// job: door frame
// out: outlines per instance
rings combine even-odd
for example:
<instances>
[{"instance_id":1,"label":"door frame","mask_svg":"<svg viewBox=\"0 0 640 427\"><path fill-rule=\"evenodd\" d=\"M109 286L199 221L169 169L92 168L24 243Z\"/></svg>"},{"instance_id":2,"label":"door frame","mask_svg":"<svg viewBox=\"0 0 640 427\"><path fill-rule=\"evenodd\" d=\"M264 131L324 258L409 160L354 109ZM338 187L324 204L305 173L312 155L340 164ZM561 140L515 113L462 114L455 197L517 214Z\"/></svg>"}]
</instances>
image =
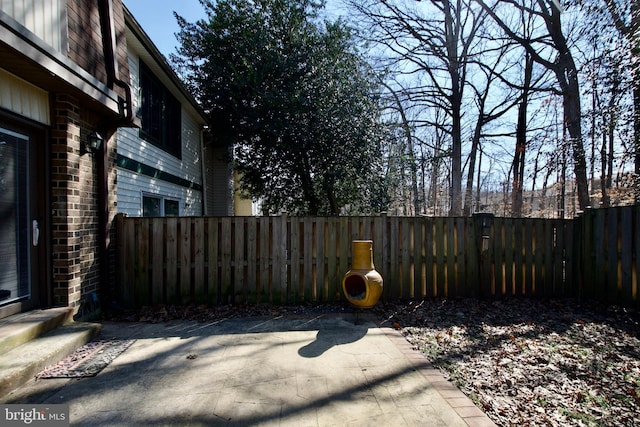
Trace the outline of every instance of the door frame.
<instances>
[{"instance_id":1,"label":"door frame","mask_svg":"<svg viewBox=\"0 0 640 427\"><path fill-rule=\"evenodd\" d=\"M0 128L24 135L29 138L29 191L30 195L29 202L30 220L37 219L39 224L40 234L38 246L34 247L30 245L31 250L30 277L31 294L30 298L0 306L0 319L17 313L39 308L51 306L53 298L51 284L51 235L50 231L51 217L49 208L50 204L50 167L49 130L47 126L0 109Z\"/></svg>"}]
</instances>

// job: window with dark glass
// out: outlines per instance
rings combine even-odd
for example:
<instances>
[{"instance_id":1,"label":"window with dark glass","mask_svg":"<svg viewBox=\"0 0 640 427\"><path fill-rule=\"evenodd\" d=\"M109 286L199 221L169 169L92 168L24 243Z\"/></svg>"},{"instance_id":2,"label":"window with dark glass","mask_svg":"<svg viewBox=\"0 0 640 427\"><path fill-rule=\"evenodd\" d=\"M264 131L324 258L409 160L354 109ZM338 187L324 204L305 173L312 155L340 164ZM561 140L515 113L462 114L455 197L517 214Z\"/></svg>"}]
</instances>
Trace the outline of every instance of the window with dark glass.
<instances>
[{"instance_id":1,"label":"window with dark glass","mask_svg":"<svg viewBox=\"0 0 640 427\"><path fill-rule=\"evenodd\" d=\"M151 195L143 195L142 206L142 213L143 217L180 216L179 206L180 204L178 200L168 199L161 196Z\"/></svg>"},{"instance_id":2,"label":"window with dark glass","mask_svg":"<svg viewBox=\"0 0 640 427\"><path fill-rule=\"evenodd\" d=\"M179 216L179 202L175 200L169 200L165 199L164 202L164 216Z\"/></svg>"},{"instance_id":3,"label":"window with dark glass","mask_svg":"<svg viewBox=\"0 0 640 427\"><path fill-rule=\"evenodd\" d=\"M161 212L160 205L161 199L157 197L143 196L143 217L157 217L161 216Z\"/></svg>"},{"instance_id":4,"label":"window with dark glass","mask_svg":"<svg viewBox=\"0 0 640 427\"><path fill-rule=\"evenodd\" d=\"M139 112L141 123L140 136L151 143L176 157L181 159L181 105L145 64L141 60L140 65L140 84L141 106Z\"/></svg>"}]
</instances>

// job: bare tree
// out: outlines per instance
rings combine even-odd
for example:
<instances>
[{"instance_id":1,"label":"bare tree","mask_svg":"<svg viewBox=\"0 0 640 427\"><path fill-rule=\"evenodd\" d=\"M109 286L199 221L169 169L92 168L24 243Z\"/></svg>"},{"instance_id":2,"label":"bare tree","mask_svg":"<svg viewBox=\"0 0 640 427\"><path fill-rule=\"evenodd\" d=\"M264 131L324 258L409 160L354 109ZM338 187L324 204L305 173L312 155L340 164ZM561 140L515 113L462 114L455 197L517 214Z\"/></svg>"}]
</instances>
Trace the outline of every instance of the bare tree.
<instances>
[{"instance_id":1,"label":"bare tree","mask_svg":"<svg viewBox=\"0 0 640 427\"><path fill-rule=\"evenodd\" d=\"M482 9L467 0L432 0L423 4L412 2L404 4L387 0L348 0L350 5L369 26L368 36L404 75L414 77L414 85L409 96L417 107L442 109L450 118L446 129L451 141L451 182L449 193L451 215L460 215L462 211L462 113L468 68L478 30L482 27L486 16Z\"/></svg>"},{"instance_id":2,"label":"bare tree","mask_svg":"<svg viewBox=\"0 0 640 427\"><path fill-rule=\"evenodd\" d=\"M636 193L636 202L640 201L640 0L604 0L617 30L626 38L630 47L632 84L633 84L633 103L634 107L633 124L634 131L633 144L635 155Z\"/></svg>"},{"instance_id":3,"label":"bare tree","mask_svg":"<svg viewBox=\"0 0 640 427\"><path fill-rule=\"evenodd\" d=\"M483 85L479 85L472 81L468 82L474 93L477 116L472 136L469 157L463 216L469 216L473 211L473 182L476 169L476 161L479 152L481 140L485 135L484 127L490 123L502 117L513 108L519 99L513 96L508 86L504 88L500 97L491 91L496 81L505 81L505 71L498 68L508 51L508 46L504 45L499 50L494 61L488 63L487 59L476 64L484 79ZM495 98L491 106L489 101L490 97ZM478 174L482 171L478 163ZM506 68L511 66L506 64Z\"/></svg>"},{"instance_id":4,"label":"bare tree","mask_svg":"<svg viewBox=\"0 0 640 427\"><path fill-rule=\"evenodd\" d=\"M561 10L556 6L560 3L552 0L536 0L531 7L527 7L522 2L514 0L501 0L497 2L490 3L483 0L476 0L508 37L522 46L535 62L550 70L555 76L559 87L558 93L563 99L564 119L572 151L575 178L577 187L578 199L580 209L586 208L589 204L586 158L583 144L582 127L582 116L580 96L579 74L566 37L563 31L561 19ZM521 13L529 13L531 17L541 21L541 27L545 29L544 33L532 35L523 34L510 27L500 15L502 11L508 15L514 11ZM549 47L553 56L549 57Z\"/></svg>"},{"instance_id":5,"label":"bare tree","mask_svg":"<svg viewBox=\"0 0 640 427\"><path fill-rule=\"evenodd\" d=\"M400 119L398 126L399 126L406 142L406 150L402 150L403 164L407 163L410 171L410 183L411 187L413 210L415 216L423 210L422 202L418 188L418 179L417 175L418 167L417 162L415 157L414 140L412 125L409 119L407 110L403 99L406 99L405 91L399 84L394 87L384 80L380 82L388 91L390 99L389 108L397 112Z\"/></svg>"}]
</instances>

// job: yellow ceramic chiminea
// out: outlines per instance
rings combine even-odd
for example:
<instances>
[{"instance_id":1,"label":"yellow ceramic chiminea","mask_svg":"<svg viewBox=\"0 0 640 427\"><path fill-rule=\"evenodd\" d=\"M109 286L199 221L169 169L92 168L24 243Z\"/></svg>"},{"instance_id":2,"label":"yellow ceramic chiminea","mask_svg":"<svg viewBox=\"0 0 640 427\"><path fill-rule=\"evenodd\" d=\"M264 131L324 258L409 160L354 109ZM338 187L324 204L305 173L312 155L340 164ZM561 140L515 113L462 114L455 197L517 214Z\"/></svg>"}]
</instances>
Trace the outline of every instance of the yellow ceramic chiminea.
<instances>
[{"instance_id":1,"label":"yellow ceramic chiminea","mask_svg":"<svg viewBox=\"0 0 640 427\"><path fill-rule=\"evenodd\" d=\"M373 242L370 240L357 240L352 242L352 254L353 256L351 269L344 276L342 282L342 286L344 294L348 301L357 308L371 308L376 304L381 295L383 286L383 281L382 277L375 269L373 262L373 254L372 250Z\"/></svg>"}]
</instances>

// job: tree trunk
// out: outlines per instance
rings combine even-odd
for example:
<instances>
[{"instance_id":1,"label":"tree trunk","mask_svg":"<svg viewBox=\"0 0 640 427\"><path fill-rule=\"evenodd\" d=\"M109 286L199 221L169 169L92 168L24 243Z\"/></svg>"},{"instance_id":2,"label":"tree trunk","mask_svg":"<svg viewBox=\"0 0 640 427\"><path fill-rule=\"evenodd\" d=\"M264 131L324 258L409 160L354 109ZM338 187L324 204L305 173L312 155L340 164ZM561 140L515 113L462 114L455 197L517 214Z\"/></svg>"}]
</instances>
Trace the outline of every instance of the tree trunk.
<instances>
[{"instance_id":1,"label":"tree trunk","mask_svg":"<svg viewBox=\"0 0 640 427\"><path fill-rule=\"evenodd\" d=\"M516 133L516 146L513 164L513 172L514 176L512 192L512 217L522 217L524 171L527 140L527 117L528 97L531 83L533 67L533 60L527 52L525 59L525 72L523 85L522 98L518 111L518 115Z\"/></svg>"},{"instance_id":2,"label":"tree trunk","mask_svg":"<svg viewBox=\"0 0 640 427\"><path fill-rule=\"evenodd\" d=\"M448 71L451 81L451 94L450 98L452 121L452 162L450 196L450 216L459 216L462 211L462 190L461 192L462 176L461 147L462 147L461 124L462 91L460 79L460 65L458 51L459 32L456 26L459 26L459 22L456 22L451 14L452 9L448 0L444 0L444 16L445 30L447 37L445 41L446 45L448 64Z\"/></svg>"},{"instance_id":3,"label":"tree trunk","mask_svg":"<svg viewBox=\"0 0 640 427\"><path fill-rule=\"evenodd\" d=\"M469 156L469 170L468 168L464 205L463 212L463 216L470 216L473 208L473 184L475 168L475 165L478 149L480 142L481 131L483 123L482 117L479 117L477 121L472 141L471 150ZM482 112L482 107L480 109Z\"/></svg>"},{"instance_id":4,"label":"tree trunk","mask_svg":"<svg viewBox=\"0 0 640 427\"><path fill-rule=\"evenodd\" d=\"M601 204L602 207L609 207L610 203L609 196L607 190L608 187L607 184L606 172L607 168L607 138L605 133L603 131L602 138L602 142L600 156L601 154L601 181L600 183L602 199Z\"/></svg>"},{"instance_id":5,"label":"tree trunk","mask_svg":"<svg viewBox=\"0 0 640 427\"><path fill-rule=\"evenodd\" d=\"M553 69L562 92L564 112L564 118L569 137L574 165L574 172L577 190L578 200L580 210L586 209L589 205L589 199L586 156L582 139L580 89L578 71L561 28L559 11L553 9L552 13L546 20L548 30L558 53Z\"/></svg>"},{"instance_id":6,"label":"tree trunk","mask_svg":"<svg viewBox=\"0 0 640 427\"><path fill-rule=\"evenodd\" d=\"M310 168L307 156L303 156L301 164L302 168L298 168L298 173L300 180L303 197L307 204L306 211L307 215L315 216L319 215L319 204L317 196L313 187L313 181L310 175Z\"/></svg>"}]
</instances>

